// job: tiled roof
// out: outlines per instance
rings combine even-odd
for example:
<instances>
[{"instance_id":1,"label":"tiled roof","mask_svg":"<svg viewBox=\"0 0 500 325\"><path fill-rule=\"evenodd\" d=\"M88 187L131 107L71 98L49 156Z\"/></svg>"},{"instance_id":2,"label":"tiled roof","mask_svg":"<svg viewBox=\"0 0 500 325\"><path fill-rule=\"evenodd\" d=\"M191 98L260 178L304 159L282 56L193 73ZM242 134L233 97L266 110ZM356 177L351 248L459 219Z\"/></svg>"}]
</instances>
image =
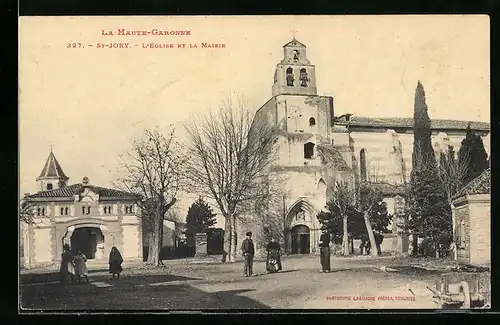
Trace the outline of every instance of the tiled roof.
<instances>
[{"instance_id":1,"label":"tiled roof","mask_svg":"<svg viewBox=\"0 0 500 325\"><path fill-rule=\"evenodd\" d=\"M384 196L396 196L398 195L403 196L405 193L405 187L402 185L395 185L387 183L377 182L370 182L369 185Z\"/></svg>"},{"instance_id":2,"label":"tiled roof","mask_svg":"<svg viewBox=\"0 0 500 325\"><path fill-rule=\"evenodd\" d=\"M474 179L458 192L454 197L455 198L465 195L486 194L491 194L491 169L487 169L480 175Z\"/></svg>"},{"instance_id":3,"label":"tiled roof","mask_svg":"<svg viewBox=\"0 0 500 325\"><path fill-rule=\"evenodd\" d=\"M321 159L323 164L333 164L338 170L343 171L347 171L351 170L345 161L342 155L334 146L330 145L318 145L317 148Z\"/></svg>"},{"instance_id":4,"label":"tiled roof","mask_svg":"<svg viewBox=\"0 0 500 325\"><path fill-rule=\"evenodd\" d=\"M43 191L30 195L26 198L35 198L68 197L72 197L82 192L84 185L80 183L78 183L58 189ZM92 185L88 185L89 189L93 192L98 194L101 198L110 197L118 197L134 199L135 197L133 194L122 191Z\"/></svg>"},{"instance_id":5,"label":"tiled roof","mask_svg":"<svg viewBox=\"0 0 500 325\"><path fill-rule=\"evenodd\" d=\"M352 126L380 127L385 128L398 127L409 128L413 128L413 118L409 117L378 118L355 116L351 116L349 122L346 121L345 117L339 119L336 123L345 125L348 124ZM471 130L490 131L490 123L474 121L451 120L439 119L433 119L431 122L431 129L445 130L448 129L466 129L468 124L471 123Z\"/></svg>"},{"instance_id":6,"label":"tiled roof","mask_svg":"<svg viewBox=\"0 0 500 325\"><path fill-rule=\"evenodd\" d=\"M39 178L50 177L56 177L62 179L69 179L65 174L62 169L53 152L51 151L42 171L39 177Z\"/></svg>"}]
</instances>

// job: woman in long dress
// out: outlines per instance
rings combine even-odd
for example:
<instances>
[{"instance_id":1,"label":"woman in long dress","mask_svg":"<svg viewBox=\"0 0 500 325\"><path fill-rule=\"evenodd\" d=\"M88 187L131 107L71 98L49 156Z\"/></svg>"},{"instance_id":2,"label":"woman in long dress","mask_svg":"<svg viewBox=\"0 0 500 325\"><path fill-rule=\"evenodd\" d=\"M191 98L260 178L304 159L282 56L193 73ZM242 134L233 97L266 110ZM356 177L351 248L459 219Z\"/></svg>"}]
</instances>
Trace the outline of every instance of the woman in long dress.
<instances>
[{"instance_id":1,"label":"woman in long dress","mask_svg":"<svg viewBox=\"0 0 500 325\"><path fill-rule=\"evenodd\" d=\"M88 269L86 264L87 260L87 258L84 253L80 250L77 250L77 254L74 257L73 262L74 260L75 270L75 274L77 278L79 283L81 282L81 278L84 277L87 283L89 282L88 275Z\"/></svg>"},{"instance_id":2,"label":"woman in long dress","mask_svg":"<svg viewBox=\"0 0 500 325\"><path fill-rule=\"evenodd\" d=\"M115 275L118 278L120 278L120 274L123 270L123 269L121 265L123 263L123 259L120 252L119 251L116 247L112 247L109 257L109 273L112 274L112 279L115 279Z\"/></svg>"},{"instance_id":3,"label":"woman in long dress","mask_svg":"<svg viewBox=\"0 0 500 325\"><path fill-rule=\"evenodd\" d=\"M74 274L73 257L73 253L72 253L69 245L65 244L63 247L63 252L61 255L60 276L60 282L64 284L67 283L68 277L70 277L73 281Z\"/></svg>"},{"instance_id":4,"label":"woman in long dress","mask_svg":"<svg viewBox=\"0 0 500 325\"><path fill-rule=\"evenodd\" d=\"M277 243L273 237L270 242L268 244L266 248L267 252L266 268L269 273L274 273L279 271L282 270L281 260L280 255L281 250L280 246L278 242Z\"/></svg>"}]
</instances>

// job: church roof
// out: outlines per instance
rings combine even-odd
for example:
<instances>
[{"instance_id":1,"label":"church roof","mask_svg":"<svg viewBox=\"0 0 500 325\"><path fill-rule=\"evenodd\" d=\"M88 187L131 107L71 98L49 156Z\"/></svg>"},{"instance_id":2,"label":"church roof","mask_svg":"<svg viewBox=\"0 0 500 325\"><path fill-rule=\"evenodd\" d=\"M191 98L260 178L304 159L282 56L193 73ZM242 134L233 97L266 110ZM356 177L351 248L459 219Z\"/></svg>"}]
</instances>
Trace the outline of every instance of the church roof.
<instances>
[{"instance_id":1,"label":"church roof","mask_svg":"<svg viewBox=\"0 0 500 325\"><path fill-rule=\"evenodd\" d=\"M457 198L464 195L488 194L492 193L491 192L491 169L489 168L486 170L477 177L470 182L455 195L454 198Z\"/></svg>"},{"instance_id":2,"label":"church roof","mask_svg":"<svg viewBox=\"0 0 500 325\"><path fill-rule=\"evenodd\" d=\"M81 193L85 185L81 183L78 183L58 189L43 191L27 196L28 199L33 198L39 198L72 197ZM96 186L92 185L88 185L88 188L93 192L98 194L101 198L110 197L116 197L134 199L136 198L134 194L126 192L113 189Z\"/></svg>"},{"instance_id":3,"label":"church roof","mask_svg":"<svg viewBox=\"0 0 500 325\"><path fill-rule=\"evenodd\" d=\"M297 40L298 39L293 38L290 42L286 43L283 47L291 46L300 47L304 47L305 49L306 45L305 45Z\"/></svg>"},{"instance_id":4,"label":"church roof","mask_svg":"<svg viewBox=\"0 0 500 325\"><path fill-rule=\"evenodd\" d=\"M378 193L381 193L384 197L403 196L405 193L405 186L403 185L396 185L388 183L382 182L369 182L370 186L375 189Z\"/></svg>"},{"instance_id":5,"label":"church roof","mask_svg":"<svg viewBox=\"0 0 500 325\"><path fill-rule=\"evenodd\" d=\"M57 160L53 152L51 151L47 160L39 177L37 178L54 177L62 179L69 179L69 177L67 177L63 171L61 166Z\"/></svg>"},{"instance_id":6,"label":"church roof","mask_svg":"<svg viewBox=\"0 0 500 325\"><path fill-rule=\"evenodd\" d=\"M345 116L337 121L338 124L343 124L352 126L369 127L394 128L413 128L413 118L409 117L376 118L372 117L351 116L349 122L346 121ZM449 130L466 129L469 121L442 119L431 119L431 129ZM471 122L471 130L490 131L490 123L475 121Z\"/></svg>"},{"instance_id":7,"label":"church roof","mask_svg":"<svg viewBox=\"0 0 500 325\"><path fill-rule=\"evenodd\" d=\"M317 147L323 164L327 165L328 164L333 164L337 170L342 171L349 171L351 170L345 161L342 155L334 146L330 145L318 145Z\"/></svg>"}]
</instances>

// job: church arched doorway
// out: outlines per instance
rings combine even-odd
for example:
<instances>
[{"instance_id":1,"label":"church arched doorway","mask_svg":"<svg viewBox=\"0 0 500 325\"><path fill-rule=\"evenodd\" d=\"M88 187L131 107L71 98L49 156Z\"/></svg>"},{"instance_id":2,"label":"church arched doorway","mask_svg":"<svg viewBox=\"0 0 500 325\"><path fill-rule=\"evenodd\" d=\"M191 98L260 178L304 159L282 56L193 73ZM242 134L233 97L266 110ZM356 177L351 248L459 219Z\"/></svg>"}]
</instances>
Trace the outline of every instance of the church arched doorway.
<instances>
[{"instance_id":1,"label":"church arched doorway","mask_svg":"<svg viewBox=\"0 0 500 325\"><path fill-rule=\"evenodd\" d=\"M71 237L71 247L73 252L79 249L85 254L88 259L99 259L103 258L104 242L104 236L100 228L96 227L83 227L75 229Z\"/></svg>"},{"instance_id":2,"label":"church arched doorway","mask_svg":"<svg viewBox=\"0 0 500 325\"><path fill-rule=\"evenodd\" d=\"M292 254L310 254L310 230L308 226L302 225L295 225L291 230L291 241Z\"/></svg>"}]
</instances>

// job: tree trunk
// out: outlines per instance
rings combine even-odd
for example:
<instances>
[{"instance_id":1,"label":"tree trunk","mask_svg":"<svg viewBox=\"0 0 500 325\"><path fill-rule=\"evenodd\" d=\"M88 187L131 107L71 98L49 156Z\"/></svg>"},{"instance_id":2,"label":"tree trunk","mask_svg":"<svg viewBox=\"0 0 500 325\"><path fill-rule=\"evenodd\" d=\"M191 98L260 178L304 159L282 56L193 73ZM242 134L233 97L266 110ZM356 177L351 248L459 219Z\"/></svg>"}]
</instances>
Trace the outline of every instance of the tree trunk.
<instances>
[{"instance_id":1,"label":"tree trunk","mask_svg":"<svg viewBox=\"0 0 500 325\"><path fill-rule=\"evenodd\" d=\"M231 250L231 223L230 218L226 218L225 223L224 235L223 248L223 260L224 262L228 261L229 257L229 254Z\"/></svg>"},{"instance_id":2,"label":"tree trunk","mask_svg":"<svg viewBox=\"0 0 500 325\"><path fill-rule=\"evenodd\" d=\"M373 258L374 257L378 256L377 249L375 248L377 248L374 235L373 232L370 221L369 220L369 216L367 212L365 210L364 215L364 219L370 242L371 246L370 254Z\"/></svg>"},{"instance_id":3,"label":"tree trunk","mask_svg":"<svg viewBox=\"0 0 500 325\"><path fill-rule=\"evenodd\" d=\"M354 254L354 237L351 237L350 240L351 245L350 250L351 254Z\"/></svg>"},{"instance_id":4,"label":"tree trunk","mask_svg":"<svg viewBox=\"0 0 500 325\"><path fill-rule=\"evenodd\" d=\"M154 235L153 234L152 229L148 229L148 253L147 262L150 263L151 263L151 260L154 253L153 250Z\"/></svg>"},{"instance_id":5,"label":"tree trunk","mask_svg":"<svg viewBox=\"0 0 500 325\"><path fill-rule=\"evenodd\" d=\"M163 214L159 225L159 229L158 248L159 246L158 253L158 264L160 265L164 265L162 261L163 242L164 229L163 220Z\"/></svg>"},{"instance_id":6,"label":"tree trunk","mask_svg":"<svg viewBox=\"0 0 500 325\"><path fill-rule=\"evenodd\" d=\"M150 239L151 239L149 245L150 245L149 250L150 255L148 257L148 262L155 266L160 265L161 259L161 254L162 236L161 236L163 224L163 220L162 216L157 212L154 217L153 227Z\"/></svg>"},{"instance_id":7,"label":"tree trunk","mask_svg":"<svg viewBox=\"0 0 500 325\"><path fill-rule=\"evenodd\" d=\"M435 245L435 258L438 259L440 258L439 247L439 243L438 243L436 244Z\"/></svg>"},{"instance_id":8,"label":"tree trunk","mask_svg":"<svg viewBox=\"0 0 500 325\"><path fill-rule=\"evenodd\" d=\"M232 262L236 262L237 245L236 240L236 217L233 213L233 215L231 215L231 235L230 248L229 261Z\"/></svg>"},{"instance_id":9,"label":"tree trunk","mask_svg":"<svg viewBox=\"0 0 500 325\"><path fill-rule=\"evenodd\" d=\"M347 217L345 214L343 217L343 243L342 247L343 255L345 256L349 255L349 247L348 234L347 221Z\"/></svg>"},{"instance_id":10,"label":"tree trunk","mask_svg":"<svg viewBox=\"0 0 500 325\"><path fill-rule=\"evenodd\" d=\"M418 236L417 234L413 234L412 237L413 237L412 246L413 246L412 253L413 256L416 257L418 256Z\"/></svg>"}]
</instances>

